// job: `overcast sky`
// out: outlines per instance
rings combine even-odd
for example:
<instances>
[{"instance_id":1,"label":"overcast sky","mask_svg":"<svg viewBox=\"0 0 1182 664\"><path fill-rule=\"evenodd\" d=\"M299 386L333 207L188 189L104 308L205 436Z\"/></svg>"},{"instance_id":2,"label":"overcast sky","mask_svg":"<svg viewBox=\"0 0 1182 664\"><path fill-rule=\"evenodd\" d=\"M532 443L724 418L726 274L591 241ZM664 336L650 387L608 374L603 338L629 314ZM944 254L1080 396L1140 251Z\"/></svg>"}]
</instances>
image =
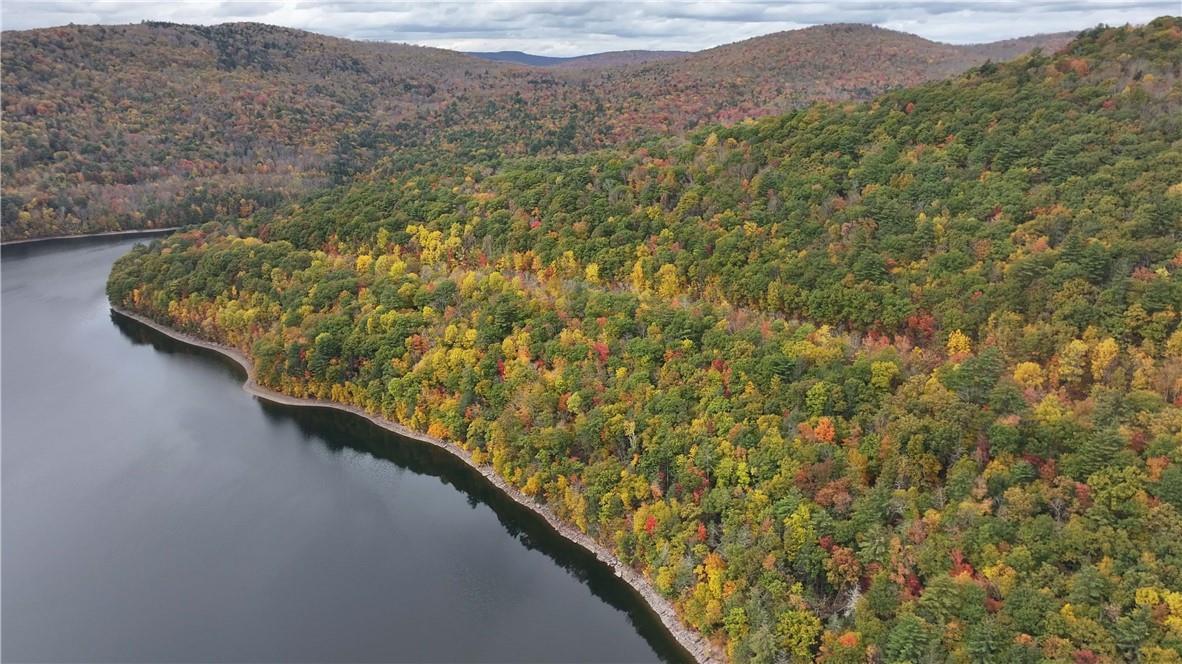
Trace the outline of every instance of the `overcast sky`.
<instances>
[{"instance_id":1,"label":"overcast sky","mask_svg":"<svg viewBox=\"0 0 1182 664\"><path fill-rule=\"evenodd\" d=\"M254 0L157 1L151 0L1 0L0 19L3 29L23 29L67 24L136 23L144 19L207 24L235 21L253 21L281 25L349 38L404 42L468 51L521 50L544 55L571 55L623 49L697 50L772 32L834 22L870 23L942 41L960 43L989 41L1035 33L1083 29L1098 24L1143 23L1162 14L1182 14L1182 0L840 0L833 2L780 1L776 2L718 0L706 2L632 0L627 2L486 1L470 2L424 0L417 2Z\"/></svg>"}]
</instances>

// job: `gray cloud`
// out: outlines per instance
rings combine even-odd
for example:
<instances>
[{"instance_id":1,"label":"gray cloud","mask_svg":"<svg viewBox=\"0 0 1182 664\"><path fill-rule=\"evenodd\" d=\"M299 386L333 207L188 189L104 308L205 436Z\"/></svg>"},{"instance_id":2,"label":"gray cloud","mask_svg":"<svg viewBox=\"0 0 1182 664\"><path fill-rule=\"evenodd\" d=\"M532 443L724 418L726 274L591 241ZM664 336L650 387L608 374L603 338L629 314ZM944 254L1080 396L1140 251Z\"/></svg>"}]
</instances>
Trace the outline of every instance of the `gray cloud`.
<instances>
[{"instance_id":1,"label":"gray cloud","mask_svg":"<svg viewBox=\"0 0 1182 664\"><path fill-rule=\"evenodd\" d=\"M462 50L520 50L549 55L570 55L608 50L641 49L696 50L772 32L834 22L870 23L952 43L991 41L1034 33L1084 29L1098 24L1142 23L1159 15L1182 12L1182 0L903 0L891 1L839 0L835 2L736 0L692 2L673 0L636 0L622 2L515 0L422 2L355 0L205 0L201 1L111 0L5 0L0 6L0 25L5 29L25 29L75 23L135 23L144 19L207 24L235 21L258 21L350 38L405 42Z\"/></svg>"}]
</instances>

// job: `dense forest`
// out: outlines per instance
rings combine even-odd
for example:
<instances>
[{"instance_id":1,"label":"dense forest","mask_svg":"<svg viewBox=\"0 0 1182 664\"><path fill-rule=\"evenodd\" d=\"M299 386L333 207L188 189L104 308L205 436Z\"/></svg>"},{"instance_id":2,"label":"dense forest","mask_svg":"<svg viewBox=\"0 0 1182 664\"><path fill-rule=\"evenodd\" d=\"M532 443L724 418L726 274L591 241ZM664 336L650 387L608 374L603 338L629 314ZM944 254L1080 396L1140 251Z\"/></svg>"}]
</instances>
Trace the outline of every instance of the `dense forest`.
<instances>
[{"instance_id":1,"label":"dense forest","mask_svg":"<svg viewBox=\"0 0 1182 664\"><path fill-rule=\"evenodd\" d=\"M323 195L227 224L214 223L139 247L116 264L107 287L111 302L251 354L261 382L282 392L348 402L452 442L613 550L674 602L685 622L721 645L735 662L1179 662L1182 644L1182 19L1163 17L1144 27L1090 29L1059 52L982 65L955 79L891 92L867 103L821 103L780 115L569 157L452 164L337 187Z\"/></svg>"},{"instance_id":2,"label":"dense forest","mask_svg":"<svg viewBox=\"0 0 1182 664\"><path fill-rule=\"evenodd\" d=\"M129 26L73 26L3 33L3 204L0 211L4 239L134 228L176 226L244 216L346 180L388 156L393 172L436 159L493 160L502 156L568 153L691 128L703 122L740 120L820 99L868 98L887 89L956 74L989 58L1005 60L1039 45L1060 46L1068 38L1054 35L975 46L949 46L902 33L861 26L831 26L781 33L655 64L623 53L580 59L552 68L525 67L443 50L395 44L351 41L259 24L204 26L149 23Z\"/></svg>"}]
</instances>

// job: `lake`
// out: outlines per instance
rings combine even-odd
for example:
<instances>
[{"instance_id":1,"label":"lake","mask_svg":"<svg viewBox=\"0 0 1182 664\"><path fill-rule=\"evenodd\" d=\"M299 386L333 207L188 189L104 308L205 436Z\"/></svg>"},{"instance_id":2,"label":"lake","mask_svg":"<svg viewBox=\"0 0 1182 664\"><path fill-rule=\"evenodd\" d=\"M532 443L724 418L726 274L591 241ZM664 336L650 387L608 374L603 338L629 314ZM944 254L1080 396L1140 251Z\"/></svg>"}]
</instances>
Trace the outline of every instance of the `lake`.
<instances>
[{"instance_id":1,"label":"lake","mask_svg":"<svg viewBox=\"0 0 1182 664\"><path fill-rule=\"evenodd\" d=\"M0 355L2 463L2 654L5 661L287 661L346 662L407 661L680 661L686 657L637 595L591 555L558 536L540 518L500 494L471 469L437 448L404 439L342 412L271 405L241 391L241 368L210 352L195 350L110 312L103 288L111 263L136 241L122 238L75 240L3 249Z\"/></svg>"}]
</instances>

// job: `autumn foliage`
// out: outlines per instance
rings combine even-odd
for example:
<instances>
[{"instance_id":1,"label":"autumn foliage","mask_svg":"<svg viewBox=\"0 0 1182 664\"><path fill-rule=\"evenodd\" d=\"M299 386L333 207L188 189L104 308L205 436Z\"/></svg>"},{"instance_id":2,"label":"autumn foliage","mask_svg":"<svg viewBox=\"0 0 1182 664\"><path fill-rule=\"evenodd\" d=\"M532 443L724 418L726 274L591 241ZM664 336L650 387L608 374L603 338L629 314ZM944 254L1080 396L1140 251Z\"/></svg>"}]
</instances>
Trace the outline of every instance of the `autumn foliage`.
<instances>
[{"instance_id":1,"label":"autumn foliage","mask_svg":"<svg viewBox=\"0 0 1182 664\"><path fill-rule=\"evenodd\" d=\"M284 392L345 401L454 442L644 572L691 626L723 646L737 662L1056 662L1177 661L1182 647L1182 168L1182 22L1164 17L1144 27L1088 30L1061 52L981 66L954 80L893 91L867 103L816 104L791 113L577 156L457 164L356 181L298 204L180 233L137 248L115 265L107 289L113 303L251 353L261 382Z\"/></svg>"},{"instance_id":2,"label":"autumn foliage","mask_svg":"<svg viewBox=\"0 0 1182 664\"><path fill-rule=\"evenodd\" d=\"M1062 34L965 48L938 44L911 35L859 26L829 26L769 36L663 62L594 59L556 69L540 69L484 60L450 51L397 44L349 41L290 29L250 23L198 26L148 22L139 25L62 27L3 33L3 201L0 218L5 239L126 229L181 226L243 217L346 180L381 163L383 172L402 172L415 165L497 161L502 156L568 153L695 127L704 122L734 121L784 110L815 99L865 98L889 88L958 73L989 58L1009 58L1039 45L1058 46L1067 40Z\"/></svg>"}]
</instances>

